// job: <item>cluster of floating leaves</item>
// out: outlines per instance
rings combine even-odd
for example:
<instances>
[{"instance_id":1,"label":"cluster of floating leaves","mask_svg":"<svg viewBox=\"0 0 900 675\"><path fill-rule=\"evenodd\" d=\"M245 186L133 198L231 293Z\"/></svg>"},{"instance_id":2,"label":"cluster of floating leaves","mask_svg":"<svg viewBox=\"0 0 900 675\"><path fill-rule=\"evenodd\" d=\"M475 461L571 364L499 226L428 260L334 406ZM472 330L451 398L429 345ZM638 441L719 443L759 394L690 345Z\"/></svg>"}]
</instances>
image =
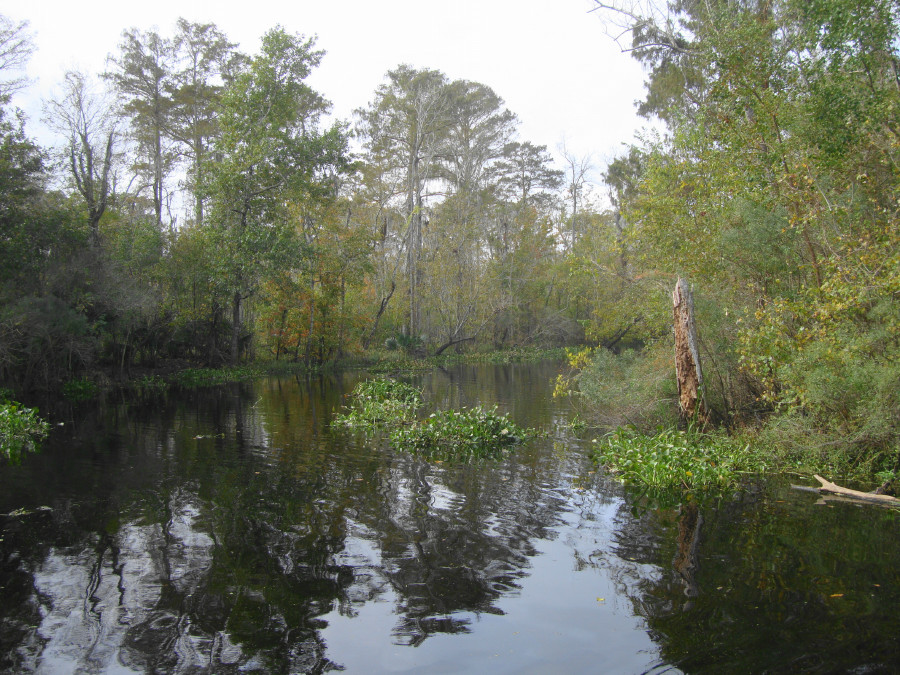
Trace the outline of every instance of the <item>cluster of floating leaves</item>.
<instances>
[{"instance_id":1,"label":"cluster of floating leaves","mask_svg":"<svg viewBox=\"0 0 900 675\"><path fill-rule=\"evenodd\" d=\"M418 413L423 404L423 397L420 389L393 379L380 378L362 382L351 392L347 411L336 416L333 422L337 425L367 431L386 430L392 445L397 448L439 460L470 461L476 459L502 457L513 445L536 435L536 431L518 426L505 414L498 413L496 407L488 409L480 406L435 412L424 418L419 418Z\"/></svg>"}]
</instances>

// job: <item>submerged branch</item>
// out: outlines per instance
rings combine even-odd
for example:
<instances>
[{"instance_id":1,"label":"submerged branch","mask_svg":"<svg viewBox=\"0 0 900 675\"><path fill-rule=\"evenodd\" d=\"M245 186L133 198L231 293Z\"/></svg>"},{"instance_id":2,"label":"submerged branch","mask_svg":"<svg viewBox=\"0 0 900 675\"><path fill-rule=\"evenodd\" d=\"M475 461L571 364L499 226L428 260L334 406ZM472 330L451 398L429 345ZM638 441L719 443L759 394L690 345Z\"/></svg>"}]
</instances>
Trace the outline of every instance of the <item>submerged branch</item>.
<instances>
[{"instance_id":1,"label":"submerged branch","mask_svg":"<svg viewBox=\"0 0 900 675\"><path fill-rule=\"evenodd\" d=\"M826 495L836 495L841 498L851 501L885 505L888 506L896 506L900 505L900 500L890 495L863 492L842 487L830 482L816 474L814 477L822 484L819 488L792 485L793 488L805 491L811 491Z\"/></svg>"}]
</instances>

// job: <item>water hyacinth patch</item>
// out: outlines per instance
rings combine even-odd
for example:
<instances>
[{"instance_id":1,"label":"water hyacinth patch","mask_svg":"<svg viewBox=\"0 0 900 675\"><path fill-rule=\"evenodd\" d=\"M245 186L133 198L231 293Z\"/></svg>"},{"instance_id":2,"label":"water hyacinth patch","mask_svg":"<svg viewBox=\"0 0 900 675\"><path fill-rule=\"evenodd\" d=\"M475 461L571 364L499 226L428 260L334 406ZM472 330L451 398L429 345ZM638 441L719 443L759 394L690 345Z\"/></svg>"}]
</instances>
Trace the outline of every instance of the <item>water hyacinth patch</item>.
<instances>
[{"instance_id":1,"label":"water hyacinth patch","mask_svg":"<svg viewBox=\"0 0 900 675\"><path fill-rule=\"evenodd\" d=\"M512 445L535 435L534 430L517 426L505 415L497 413L496 408L486 409L479 406L469 409L438 411L420 420L416 414L424 402L421 390L396 380L383 378L365 381L356 386L351 394L348 412L335 416L334 424L367 431L388 429L391 444L396 448L423 455L432 459L464 461L483 458L498 458Z\"/></svg>"},{"instance_id":2,"label":"water hyacinth patch","mask_svg":"<svg viewBox=\"0 0 900 675\"><path fill-rule=\"evenodd\" d=\"M39 417L36 409L29 408L11 400L4 400L0 396L0 456L4 456L13 462L18 462L23 453L36 451L40 441L47 436L50 425Z\"/></svg>"},{"instance_id":3,"label":"water hyacinth patch","mask_svg":"<svg viewBox=\"0 0 900 675\"><path fill-rule=\"evenodd\" d=\"M415 418L417 409L422 406L422 395L419 389L394 379L381 378L360 382L350 395L350 405L347 413L337 415L334 420L335 424L353 428L372 429L411 421Z\"/></svg>"},{"instance_id":4,"label":"water hyacinth patch","mask_svg":"<svg viewBox=\"0 0 900 675\"><path fill-rule=\"evenodd\" d=\"M544 360L562 360L566 358L566 348L541 349L522 347L481 353L475 352L469 352L458 354L445 354L431 358L434 362L445 365L460 363L470 364L475 363L505 364L520 363L535 363Z\"/></svg>"},{"instance_id":5,"label":"water hyacinth patch","mask_svg":"<svg viewBox=\"0 0 900 675\"><path fill-rule=\"evenodd\" d=\"M496 408L488 409L478 406L469 409L440 411L432 414L428 418L395 428L390 432L390 440L395 447L426 456L432 459L449 459L466 461L485 458L500 458L509 447L535 435L536 431L517 426L505 415L497 413Z\"/></svg>"},{"instance_id":6,"label":"water hyacinth patch","mask_svg":"<svg viewBox=\"0 0 900 675\"><path fill-rule=\"evenodd\" d=\"M86 378L77 378L65 382L62 386L61 391L64 398L74 403L79 403L88 401L96 397L100 391L99 385Z\"/></svg>"},{"instance_id":7,"label":"water hyacinth patch","mask_svg":"<svg viewBox=\"0 0 900 675\"><path fill-rule=\"evenodd\" d=\"M729 487L737 483L738 475L748 466L749 448L739 445L726 436L704 434L693 430L663 429L650 436L630 428L622 428L600 441L594 456L597 461L605 466L625 484L640 485L653 488L712 489Z\"/></svg>"}]
</instances>

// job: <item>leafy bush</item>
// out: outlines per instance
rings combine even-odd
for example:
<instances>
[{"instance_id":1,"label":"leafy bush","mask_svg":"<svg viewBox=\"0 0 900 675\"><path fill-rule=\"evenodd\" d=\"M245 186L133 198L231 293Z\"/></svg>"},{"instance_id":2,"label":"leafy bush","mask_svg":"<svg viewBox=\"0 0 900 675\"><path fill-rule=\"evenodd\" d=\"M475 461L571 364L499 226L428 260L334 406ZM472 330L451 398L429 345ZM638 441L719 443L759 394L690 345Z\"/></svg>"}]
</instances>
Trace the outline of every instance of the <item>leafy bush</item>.
<instances>
[{"instance_id":1,"label":"leafy bush","mask_svg":"<svg viewBox=\"0 0 900 675\"><path fill-rule=\"evenodd\" d=\"M628 424L647 429L660 425L674 424L678 419L677 396L671 343L661 340L638 352L629 349L617 354L605 349L585 350L569 354L570 375L560 375L554 392L554 396L567 396L588 416L603 426L610 427Z\"/></svg>"},{"instance_id":2,"label":"leafy bush","mask_svg":"<svg viewBox=\"0 0 900 675\"><path fill-rule=\"evenodd\" d=\"M822 285L803 288L794 299L778 298L757 310L756 323L745 328L741 336L742 365L764 384L763 398L778 409L780 418L768 422L777 441L786 428L794 440L794 453L807 454L809 462L831 461L854 473L864 464L877 471L885 464L892 469L900 459L897 450L900 439L900 276L900 233L891 225L879 236L863 236L846 240L821 265Z\"/></svg>"},{"instance_id":3,"label":"leafy bush","mask_svg":"<svg viewBox=\"0 0 900 675\"><path fill-rule=\"evenodd\" d=\"M424 350L424 340L419 336L410 336L401 333L395 336L395 344L400 347L406 354L415 355L421 354Z\"/></svg>"},{"instance_id":4,"label":"leafy bush","mask_svg":"<svg viewBox=\"0 0 900 675\"><path fill-rule=\"evenodd\" d=\"M315 370L315 368L302 363L275 361L271 362L218 368L191 368L180 371L170 379L173 384L186 388L198 388L248 380L269 375L284 375Z\"/></svg>"},{"instance_id":5,"label":"leafy bush","mask_svg":"<svg viewBox=\"0 0 900 675\"><path fill-rule=\"evenodd\" d=\"M178 372L173 378L173 382L177 385L186 388L198 388L217 385L224 384L235 379L242 379L237 369L230 369L222 368L218 369L206 368L190 368Z\"/></svg>"},{"instance_id":6,"label":"leafy bush","mask_svg":"<svg viewBox=\"0 0 900 675\"><path fill-rule=\"evenodd\" d=\"M39 441L46 437L49 430L49 424L40 418L36 409L28 408L16 402L8 400L0 400L0 454L15 462L26 452L32 452L37 449Z\"/></svg>"},{"instance_id":7,"label":"leafy bush","mask_svg":"<svg viewBox=\"0 0 900 675\"><path fill-rule=\"evenodd\" d=\"M445 354L434 358L439 364L446 365L461 363L480 363L499 364L522 363L533 363L544 360L560 360L566 358L566 348L541 349L526 347L517 347L503 350L484 352L469 352L458 354Z\"/></svg>"},{"instance_id":8,"label":"leafy bush","mask_svg":"<svg viewBox=\"0 0 900 675\"><path fill-rule=\"evenodd\" d=\"M381 374L401 372L430 372L435 365L424 359L408 355L401 351L392 351L385 349L370 349L363 355L345 359L341 361L340 366L345 369L361 369L373 374Z\"/></svg>"},{"instance_id":9,"label":"leafy bush","mask_svg":"<svg viewBox=\"0 0 900 675\"><path fill-rule=\"evenodd\" d=\"M62 395L68 400L76 403L90 400L98 394L99 388L95 383L86 378L77 378L65 382L62 386Z\"/></svg>"},{"instance_id":10,"label":"leafy bush","mask_svg":"<svg viewBox=\"0 0 900 675\"><path fill-rule=\"evenodd\" d=\"M19 391L38 388L53 389L78 369L90 366L96 359L99 345L86 317L58 298L26 296L7 303L0 297L0 334L4 335L0 343L0 380L14 384Z\"/></svg>"},{"instance_id":11,"label":"leafy bush","mask_svg":"<svg viewBox=\"0 0 900 675\"><path fill-rule=\"evenodd\" d=\"M161 377L157 375L144 375L134 381L132 385L134 389L140 392L153 391L164 391L168 386L165 380Z\"/></svg>"},{"instance_id":12,"label":"leafy bush","mask_svg":"<svg viewBox=\"0 0 900 675\"><path fill-rule=\"evenodd\" d=\"M874 451L859 443L860 435L849 433L836 424L828 425L815 417L795 410L787 410L771 416L757 429L742 430L755 447L765 448L772 463L782 468L807 474L819 473L868 483L880 473L900 469L896 448Z\"/></svg>"}]
</instances>

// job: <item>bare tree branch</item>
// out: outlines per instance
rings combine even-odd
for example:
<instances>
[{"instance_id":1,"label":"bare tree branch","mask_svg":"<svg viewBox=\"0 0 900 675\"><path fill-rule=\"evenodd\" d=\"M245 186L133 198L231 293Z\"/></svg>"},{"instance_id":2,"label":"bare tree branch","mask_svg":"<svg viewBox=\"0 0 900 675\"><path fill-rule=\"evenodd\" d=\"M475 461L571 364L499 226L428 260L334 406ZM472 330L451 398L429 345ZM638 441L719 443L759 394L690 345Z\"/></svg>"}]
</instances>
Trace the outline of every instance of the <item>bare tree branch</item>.
<instances>
[{"instance_id":1,"label":"bare tree branch","mask_svg":"<svg viewBox=\"0 0 900 675\"><path fill-rule=\"evenodd\" d=\"M11 96L27 86L29 80L23 75L13 75L18 71L23 71L31 55L35 48L31 34L27 32L28 22L24 21L17 23L5 15L0 15L0 102L8 102Z\"/></svg>"}]
</instances>

